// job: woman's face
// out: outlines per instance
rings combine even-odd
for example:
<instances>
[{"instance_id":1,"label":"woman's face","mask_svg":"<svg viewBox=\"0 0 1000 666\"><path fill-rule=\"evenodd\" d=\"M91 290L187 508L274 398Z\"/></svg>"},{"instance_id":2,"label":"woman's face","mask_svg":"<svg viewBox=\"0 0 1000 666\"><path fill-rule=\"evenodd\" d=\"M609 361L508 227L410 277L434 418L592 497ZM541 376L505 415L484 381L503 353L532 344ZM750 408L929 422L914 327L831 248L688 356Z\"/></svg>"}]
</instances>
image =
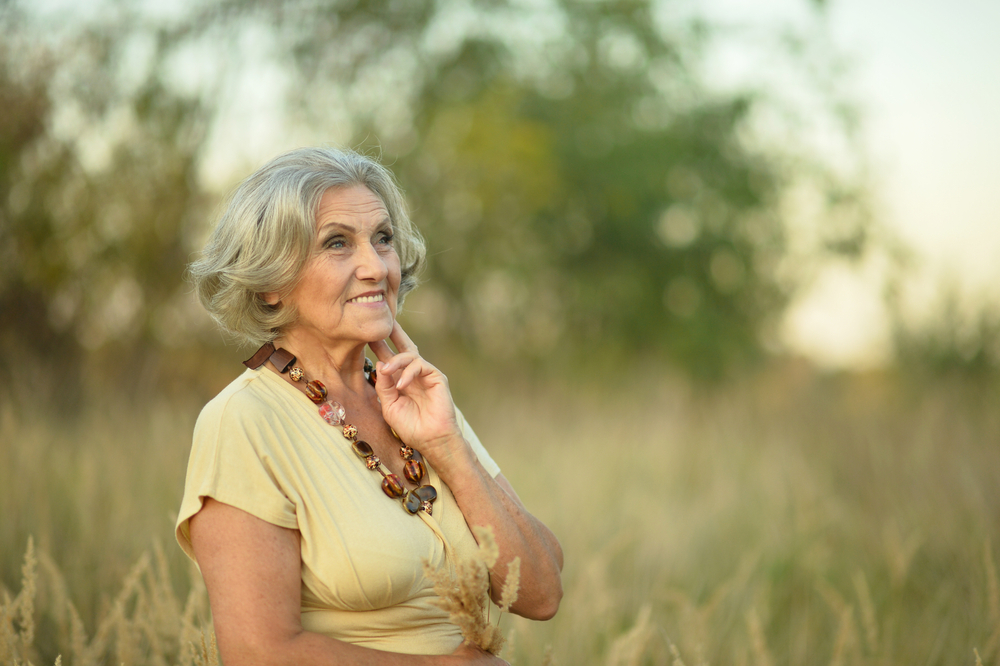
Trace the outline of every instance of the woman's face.
<instances>
[{"instance_id":1,"label":"woman's face","mask_svg":"<svg viewBox=\"0 0 1000 666\"><path fill-rule=\"evenodd\" d=\"M400 282L400 262L393 245L393 231L387 209L379 198L364 185L329 188L321 199L316 216L316 234L311 255L295 288L284 300L297 309L297 321L284 335L307 336L324 343L346 341L364 343L387 338L392 331ZM268 302L275 296L269 293Z\"/></svg>"}]
</instances>

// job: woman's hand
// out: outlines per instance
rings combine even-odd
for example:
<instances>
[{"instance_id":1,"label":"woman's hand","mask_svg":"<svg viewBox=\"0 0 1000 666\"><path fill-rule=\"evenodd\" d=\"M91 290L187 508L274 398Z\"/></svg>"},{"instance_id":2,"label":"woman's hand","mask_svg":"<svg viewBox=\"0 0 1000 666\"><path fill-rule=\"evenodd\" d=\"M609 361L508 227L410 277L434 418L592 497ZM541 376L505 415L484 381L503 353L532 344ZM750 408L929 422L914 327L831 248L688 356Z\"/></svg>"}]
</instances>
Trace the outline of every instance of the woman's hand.
<instances>
[{"instance_id":1,"label":"woman's hand","mask_svg":"<svg viewBox=\"0 0 1000 666\"><path fill-rule=\"evenodd\" d=\"M445 472L453 463L468 464L474 455L463 437L459 427L447 379L443 373L420 356L414 343L396 322L389 338L399 352L394 355L385 340L368 344L379 360L376 366L377 375L376 390L380 400L384 419L392 427L403 442L418 449L439 472Z\"/></svg>"}]
</instances>

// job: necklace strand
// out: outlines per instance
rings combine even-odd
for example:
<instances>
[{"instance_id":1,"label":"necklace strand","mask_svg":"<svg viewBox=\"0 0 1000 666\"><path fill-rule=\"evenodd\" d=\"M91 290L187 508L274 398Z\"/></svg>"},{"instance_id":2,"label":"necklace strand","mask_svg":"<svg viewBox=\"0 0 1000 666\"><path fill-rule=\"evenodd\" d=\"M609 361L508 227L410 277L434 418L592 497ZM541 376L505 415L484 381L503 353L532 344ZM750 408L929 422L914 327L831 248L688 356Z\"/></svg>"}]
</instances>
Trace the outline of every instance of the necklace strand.
<instances>
[{"instance_id":1,"label":"necklace strand","mask_svg":"<svg viewBox=\"0 0 1000 666\"><path fill-rule=\"evenodd\" d=\"M421 511L432 515L432 506L437 497L437 491L431 484L419 484L427 474L421 454L415 449L402 442L396 432L390 428L394 437L400 442L399 455L404 461L403 474L406 479L417 487L407 492L397 475L387 470L368 443L358 439L359 432L356 426L347 422L345 409L342 404L328 397L327 389L320 380L308 378L302 368L295 365L296 358L283 348L275 349L271 343L267 343L251 358L243 363L249 367L258 368L266 360L270 361L281 375L287 374L289 378L318 408L319 415L331 426L341 426L344 437L351 443L352 449L365 463L369 470L376 471L382 476L381 488L390 499L399 499L404 510L413 515ZM369 359L365 357L364 370L367 381L374 387L377 379L375 368Z\"/></svg>"}]
</instances>

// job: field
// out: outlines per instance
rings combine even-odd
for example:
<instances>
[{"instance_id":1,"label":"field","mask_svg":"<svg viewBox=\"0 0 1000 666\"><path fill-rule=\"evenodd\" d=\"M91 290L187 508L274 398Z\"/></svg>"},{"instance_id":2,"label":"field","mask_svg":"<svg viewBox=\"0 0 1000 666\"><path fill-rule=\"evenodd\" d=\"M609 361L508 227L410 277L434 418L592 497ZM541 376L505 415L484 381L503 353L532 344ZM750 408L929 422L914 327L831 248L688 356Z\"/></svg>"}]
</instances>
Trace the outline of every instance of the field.
<instances>
[{"instance_id":1,"label":"field","mask_svg":"<svg viewBox=\"0 0 1000 666\"><path fill-rule=\"evenodd\" d=\"M828 377L793 364L711 391L695 391L678 382L658 382L638 368L618 386L584 387L519 380L501 386L452 375L458 402L528 506L557 532L566 553L564 605L555 619L542 624L505 616L501 623L511 639L504 656L514 665L647 664L1000 664L1000 415L993 392L955 382L913 389L888 376ZM194 400L153 405L95 404L68 420L0 407L0 585L0 661L66 664L186 664L212 661L204 591L172 538L172 518L180 497L188 443L198 406Z\"/></svg>"}]
</instances>

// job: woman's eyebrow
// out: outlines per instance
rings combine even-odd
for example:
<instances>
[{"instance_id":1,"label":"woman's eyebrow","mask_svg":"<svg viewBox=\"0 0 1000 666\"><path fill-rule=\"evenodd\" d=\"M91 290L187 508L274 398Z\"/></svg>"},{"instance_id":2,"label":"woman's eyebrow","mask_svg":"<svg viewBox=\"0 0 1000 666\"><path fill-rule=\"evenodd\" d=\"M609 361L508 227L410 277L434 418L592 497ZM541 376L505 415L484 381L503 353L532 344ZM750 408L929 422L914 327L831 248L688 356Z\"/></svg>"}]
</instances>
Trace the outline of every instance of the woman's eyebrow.
<instances>
[{"instance_id":1,"label":"woman's eyebrow","mask_svg":"<svg viewBox=\"0 0 1000 666\"><path fill-rule=\"evenodd\" d=\"M319 229L320 234L324 233L332 229L338 229L344 231L353 233L358 229L354 226L346 223L336 222L328 222Z\"/></svg>"},{"instance_id":2,"label":"woman's eyebrow","mask_svg":"<svg viewBox=\"0 0 1000 666\"><path fill-rule=\"evenodd\" d=\"M357 226L347 223L332 221L327 223L326 223L319 229L319 233L322 234L327 232L332 229L336 229L350 233L356 233L360 230ZM378 230L387 227L391 228L392 226L391 218L387 216L374 225L374 228Z\"/></svg>"}]
</instances>

